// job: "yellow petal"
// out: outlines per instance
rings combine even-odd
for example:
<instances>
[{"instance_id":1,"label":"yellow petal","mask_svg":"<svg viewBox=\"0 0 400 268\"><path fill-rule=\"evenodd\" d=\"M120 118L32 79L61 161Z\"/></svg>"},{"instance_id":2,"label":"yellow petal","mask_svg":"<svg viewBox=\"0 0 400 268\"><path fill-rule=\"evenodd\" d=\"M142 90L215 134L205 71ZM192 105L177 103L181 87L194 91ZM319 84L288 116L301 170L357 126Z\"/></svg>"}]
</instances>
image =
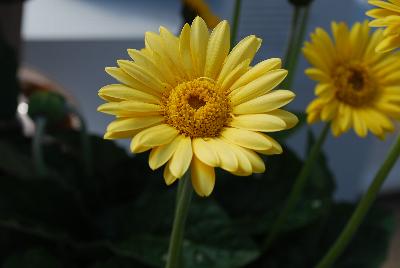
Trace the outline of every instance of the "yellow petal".
<instances>
[{"instance_id":1,"label":"yellow petal","mask_svg":"<svg viewBox=\"0 0 400 268\"><path fill-rule=\"evenodd\" d=\"M228 140L230 142L237 145L247 148L257 150L269 150L272 146L271 142L260 133L243 129L231 128L226 128L221 132L221 136Z\"/></svg>"},{"instance_id":2,"label":"yellow petal","mask_svg":"<svg viewBox=\"0 0 400 268\"><path fill-rule=\"evenodd\" d=\"M190 25L186 23L182 29L179 40L180 40L179 44L179 48L180 54L185 71L189 79L193 79L195 77L193 64L192 61L191 51L190 46L190 34L191 30Z\"/></svg>"},{"instance_id":3,"label":"yellow petal","mask_svg":"<svg viewBox=\"0 0 400 268\"><path fill-rule=\"evenodd\" d=\"M258 155L253 151L245 148L241 148L243 153L244 153L250 162L252 167L252 172L255 173L261 173L265 172L265 164L261 157Z\"/></svg>"},{"instance_id":4,"label":"yellow petal","mask_svg":"<svg viewBox=\"0 0 400 268\"><path fill-rule=\"evenodd\" d=\"M135 89L154 95L158 95L156 94L155 94L153 89L152 89L146 85L140 82L136 79L132 77L120 68L116 67L106 67L105 70L109 75L113 77L120 82L134 89Z\"/></svg>"},{"instance_id":5,"label":"yellow petal","mask_svg":"<svg viewBox=\"0 0 400 268\"><path fill-rule=\"evenodd\" d=\"M213 145L213 149L214 149L218 156L219 162L219 167L230 172L235 172L238 168L238 161L235 155L231 150L228 143L218 138L213 138L208 140L209 143Z\"/></svg>"},{"instance_id":6,"label":"yellow petal","mask_svg":"<svg viewBox=\"0 0 400 268\"><path fill-rule=\"evenodd\" d=\"M204 75L210 78L215 80L218 76L222 68L222 65L226 58L229 52L230 46L230 30L229 25L227 21L221 21L215 28L211 34L208 44Z\"/></svg>"},{"instance_id":7,"label":"yellow petal","mask_svg":"<svg viewBox=\"0 0 400 268\"><path fill-rule=\"evenodd\" d=\"M216 153L211 144L202 138L196 138L192 140L193 151L197 158L206 164L213 167L217 167L219 165L219 161L217 153Z\"/></svg>"},{"instance_id":8,"label":"yellow petal","mask_svg":"<svg viewBox=\"0 0 400 268\"><path fill-rule=\"evenodd\" d=\"M107 130L109 132L117 132L135 130L144 128L160 123L164 121L164 117L160 115L155 115L157 116L136 117L132 118L119 118L112 122L108 125Z\"/></svg>"},{"instance_id":9,"label":"yellow petal","mask_svg":"<svg viewBox=\"0 0 400 268\"><path fill-rule=\"evenodd\" d=\"M309 68L305 70L305 74L311 78L313 80L321 82L330 82L330 77L324 72L318 69L314 68Z\"/></svg>"},{"instance_id":10,"label":"yellow petal","mask_svg":"<svg viewBox=\"0 0 400 268\"><path fill-rule=\"evenodd\" d=\"M172 84L175 82L173 77L168 74L170 74L169 72L161 71L153 61L153 60L144 53L141 51L134 49L129 49L127 50L129 55L134 61L137 64L147 72L151 74L152 76L157 77L163 82L168 82L166 83Z\"/></svg>"},{"instance_id":11,"label":"yellow petal","mask_svg":"<svg viewBox=\"0 0 400 268\"><path fill-rule=\"evenodd\" d=\"M117 139L125 139L134 137L141 129L136 129L138 130L122 131L110 132L106 132L104 136L104 139L110 140Z\"/></svg>"},{"instance_id":12,"label":"yellow petal","mask_svg":"<svg viewBox=\"0 0 400 268\"><path fill-rule=\"evenodd\" d=\"M173 183L177 180L177 179L178 178L173 175L172 174L169 169L170 162L168 162L164 169L163 175L165 182L167 185L171 185Z\"/></svg>"},{"instance_id":13,"label":"yellow petal","mask_svg":"<svg viewBox=\"0 0 400 268\"><path fill-rule=\"evenodd\" d=\"M170 160L170 159L176 150L178 145L183 138L183 136L181 135L177 135L172 142L166 144L152 149L149 156L149 165L152 170L154 170L160 167Z\"/></svg>"},{"instance_id":14,"label":"yellow petal","mask_svg":"<svg viewBox=\"0 0 400 268\"><path fill-rule=\"evenodd\" d=\"M282 63L280 58L272 58L263 61L259 63L253 67L243 75L230 87L230 91L232 91L253 81L270 71L273 70L281 68Z\"/></svg>"},{"instance_id":15,"label":"yellow petal","mask_svg":"<svg viewBox=\"0 0 400 268\"><path fill-rule=\"evenodd\" d=\"M276 140L271 137L267 135L263 134L263 136L267 139L268 139L272 146L270 149L266 150L258 150L256 151L262 154L269 155L280 154L284 151L283 150L281 146Z\"/></svg>"},{"instance_id":16,"label":"yellow petal","mask_svg":"<svg viewBox=\"0 0 400 268\"><path fill-rule=\"evenodd\" d=\"M223 65L221 72L218 77L218 79L223 81L230 72L240 63L247 59L252 60L259 48L261 44L261 39L260 39L253 35L252 35L243 39L233 48L231 52L226 59L225 63Z\"/></svg>"},{"instance_id":17,"label":"yellow petal","mask_svg":"<svg viewBox=\"0 0 400 268\"><path fill-rule=\"evenodd\" d=\"M99 106L97 110L101 112L118 116L131 116L156 115L160 113L161 109L159 105L141 102L133 101L124 101L120 102L113 102L105 103Z\"/></svg>"},{"instance_id":18,"label":"yellow petal","mask_svg":"<svg viewBox=\"0 0 400 268\"><path fill-rule=\"evenodd\" d=\"M153 90L155 95L157 95L161 96L161 95L166 89L166 84L164 84L157 78L135 63L131 61L125 60L117 60L118 64L121 68L122 69L131 76L149 87Z\"/></svg>"},{"instance_id":19,"label":"yellow petal","mask_svg":"<svg viewBox=\"0 0 400 268\"><path fill-rule=\"evenodd\" d=\"M205 164L195 157L194 156L192 161L191 168L191 178L193 187L196 193L200 196L204 197L209 196L212 192L214 188L215 182L215 173L214 168L209 166Z\"/></svg>"},{"instance_id":20,"label":"yellow petal","mask_svg":"<svg viewBox=\"0 0 400 268\"><path fill-rule=\"evenodd\" d=\"M289 129L295 126L296 126L299 121L296 115L287 111L279 109L275 110L267 113L270 115L272 115L278 117L283 120L286 124L287 129Z\"/></svg>"},{"instance_id":21,"label":"yellow petal","mask_svg":"<svg viewBox=\"0 0 400 268\"><path fill-rule=\"evenodd\" d=\"M234 153L238 161L238 168L235 172L235 174L242 176L248 176L252 174L252 166L246 154L242 151L241 147L234 144L229 144L233 153Z\"/></svg>"},{"instance_id":22,"label":"yellow petal","mask_svg":"<svg viewBox=\"0 0 400 268\"><path fill-rule=\"evenodd\" d=\"M189 137L183 137L177 145L176 151L174 153L170 161L170 165L169 167L170 171L175 177L180 178L185 174L190 165L192 158L193 155L192 150L191 138Z\"/></svg>"},{"instance_id":23,"label":"yellow petal","mask_svg":"<svg viewBox=\"0 0 400 268\"><path fill-rule=\"evenodd\" d=\"M392 35L387 37L379 43L380 44L376 47L376 51L382 53L390 51L395 49L396 48L400 47L400 36L399 34L397 35Z\"/></svg>"},{"instance_id":24,"label":"yellow petal","mask_svg":"<svg viewBox=\"0 0 400 268\"><path fill-rule=\"evenodd\" d=\"M192 56L193 66L194 64L195 73L199 76L204 76L204 68L205 66L207 49L209 36L208 28L206 24L203 19L197 16L194 20L191 27L190 38L190 44Z\"/></svg>"},{"instance_id":25,"label":"yellow petal","mask_svg":"<svg viewBox=\"0 0 400 268\"><path fill-rule=\"evenodd\" d=\"M379 7L389 10L394 11L400 13L400 6L395 6L397 5L384 1L375 0L371 0L367 2L370 4Z\"/></svg>"},{"instance_id":26,"label":"yellow petal","mask_svg":"<svg viewBox=\"0 0 400 268\"><path fill-rule=\"evenodd\" d=\"M229 92L229 90L228 90L235 81L245 73L247 72L249 68L250 60L248 59L241 63L229 73L223 81L220 80L217 82L217 86L221 88L223 90L227 92Z\"/></svg>"},{"instance_id":27,"label":"yellow petal","mask_svg":"<svg viewBox=\"0 0 400 268\"><path fill-rule=\"evenodd\" d=\"M286 129L287 127L286 123L279 117L268 114L246 114L248 115L235 116L229 124L229 125L236 128L244 129L253 131L270 132L280 131Z\"/></svg>"},{"instance_id":28,"label":"yellow petal","mask_svg":"<svg viewBox=\"0 0 400 268\"><path fill-rule=\"evenodd\" d=\"M269 93L253 99L244 103L238 105L233 108L233 114L245 114L262 113L271 111L281 107L287 104L293 100L296 94L288 90L276 90Z\"/></svg>"},{"instance_id":29,"label":"yellow petal","mask_svg":"<svg viewBox=\"0 0 400 268\"><path fill-rule=\"evenodd\" d=\"M246 85L239 88L230 93L231 101L233 106L235 106L265 94L274 88L282 82L286 76L288 72L282 69L278 69L269 72L257 79L251 82Z\"/></svg>"},{"instance_id":30,"label":"yellow petal","mask_svg":"<svg viewBox=\"0 0 400 268\"><path fill-rule=\"evenodd\" d=\"M366 124L362 118L359 114L359 112L355 110L353 113L353 121L354 129L357 135L361 137L366 137L368 132Z\"/></svg>"},{"instance_id":31,"label":"yellow petal","mask_svg":"<svg viewBox=\"0 0 400 268\"><path fill-rule=\"evenodd\" d=\"M97 94L103 99L112 102L118 102L126 100L132 100L149 103L159 104L160 100L155 96L133 88L120 84L113 84L102 87Z\"/></svg>"},{"instance_id":32,"label":"yellow petal","mask_svg":"<svg viewBox=\"0 0 400 268\"><path fill-rule=\"evenodd\" d=\"M160 146L168 143L172 141L179 133L176 129L166 124L162 124L160 125L154 126L146 129L138 133L132 140L130 148L132 152L143 152L143 150L147 150L153 147Z\"/></svg>"}]
</instances>

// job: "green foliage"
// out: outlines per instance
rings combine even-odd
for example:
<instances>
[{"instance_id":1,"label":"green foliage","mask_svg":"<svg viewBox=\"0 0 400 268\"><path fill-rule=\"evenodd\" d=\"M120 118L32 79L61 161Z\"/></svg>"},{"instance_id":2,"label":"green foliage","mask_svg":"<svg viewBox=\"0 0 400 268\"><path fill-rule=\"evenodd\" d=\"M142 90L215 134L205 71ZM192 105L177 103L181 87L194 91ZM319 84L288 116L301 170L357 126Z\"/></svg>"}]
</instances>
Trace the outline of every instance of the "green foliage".
<instances>
[{"instance_id":1,"label":"green foliage","mask_svg":"<svg viewBox=\"0 0 400 268\"><path fill-rule=\"evenodd\" d=\"M176 186L166 187L160 171L152 172L148 166L146 153L132 156L114 143L95 136L90 137L95 170L93 176L87 176L84 170L79 134L73 131L52 130L51 139L44 144L45 160L50 171L47 177L36 176L30 155L30 140L17 135L0 142L0 264L2 268L49 267L86 267L91 268L164 267L174 208ZM273 222L283 205L303 161L286 146L282 155L265 158L267 173L245 177L236 177L219 170L215 190L210 198L194 198L188 218L184 244L184 267L196 268L267 267L283 267L310 268L317 262L334 240L353 209L353 205L336 204L332 198L334 187L334 179L322 154L310 177L306 188L296 208L290 215L279 237L269 251L264 250L263 243ZM337 264L339 268L357 267L378 268L385 255L393 225L393 218L385 211L374 209L349 248ZM315 141L310 133L309 146ZM284 144L284 136L278 138Z\"/></svg>"}]
</instances>

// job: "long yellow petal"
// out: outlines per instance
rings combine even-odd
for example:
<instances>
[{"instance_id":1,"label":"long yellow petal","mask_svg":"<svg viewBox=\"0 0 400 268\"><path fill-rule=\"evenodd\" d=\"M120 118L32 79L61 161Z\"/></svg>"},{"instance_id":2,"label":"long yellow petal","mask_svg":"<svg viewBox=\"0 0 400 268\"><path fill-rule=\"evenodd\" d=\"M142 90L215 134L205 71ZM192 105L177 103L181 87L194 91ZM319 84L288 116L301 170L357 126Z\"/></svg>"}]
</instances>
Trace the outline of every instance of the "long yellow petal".
<instances>
[{"instance_id":1,"label":"long yellow petal","mask_svg":"<svg viewBox=\"0 0 400 268\"><path fill-rule=\"evenodd\" d=\"M285 121L280 118L280 117L268 114L246 114L248 115L235 116L229 124L229 125L236 128L244 129L253 131L270 132L274 132L283 130L287 128Z\"/></svg>"},{"instance_id":2,"label":"long yellow petal","mask_svg":"<svg viewBox=\"0 0 400 268\"><path fill-rule=\"evenodd\" d=\"M190 43L192 58L193 63L196 75L200 77L204 75L204 70L205 66L207 49L209 37L208 27L202 18L196 17L193 22L191 28Z\"/></svg>"},{"instance_id":3,"label":"long yellow petal","mask_svg":"<svg viewBox=\"0 0 400 268\"><path fill-rule=\"evenodd\" d=\"M120 68L116 67L106 67L105 70L108 74L120 82L134 89L136 89L157 96L153 89L142 83L128 74Z\"/></svg>"},{"instance_id":4,"label":"long yellow petal","mask_svg":"<svg viewBox=\"0 0 400 268\"><path fill-rule=\"evenodd\" d=\"M128 100L132 100L149 103L157 104L161 103L160 102L159 98L155 96L139 90L134 89L128 86L121 84L113 84L102 87L97 94L103 99L107 101L114 102L118 102Z\"/></svg>"},{"instance_id":5,"label":"long yellow petal","mask_svg":"<svg viewBox=\"0 0 400 268\"><path fill-rule=\"evenodd\" d=\"M274 88L282 82L285 78L288 72L283 69L278 69L269 72L257 79L251 82L246 85L241 87L230 93L231 101L232 105L235 106L265 94Z\"/></svg>"},{"instance_id":6,"label":"long yellow petal","mask_svg":"<svg viewBox=\"0 0 400 268\"><path fill-rule=\"evenodd\" d=\"M192 61L191 51L190 44L190 34L191 30L190 25L186 23L182 29L179 40L179 48L180 54L185 71L185 72L189 79L193 79L195 77L193 64Z\"/></svg>"},{"instance_id":7,"label":"long yellow petal","mask_svg":"<svg viewBox=\"0 0 400 268\"><path fill-rule=\"evenodd\" d=\"M129 118L119 118L112 122L108 125L107 130L109 132L117 132L135 130L144 128L160 123L164 121L164 117L160 115L156 115L154 116L137 117Z\"/></svg>"},{"instance_id":8,"label":"long yellow petal","mask_svg":"<svg viewBox=\"0 0 400 268\"><path fill-rule=\"evenodd\" d=\"M194 156L192 160L191 169L191 178L193 187L196 193L200 196L204 197L209 196L212 192L214 188L215 182L215 173L214 168L205 164Z\"/></svg>"},{"instance_id":9,"label":"long yellow petal","mask_svg":"<svg viewBox=\"0 0 400 268\"><path fill-rule=\"evenodd\" d=\"M208 44L204 75L210 78L215 80L218 76L222 68L222 65L226 58L229 52L230 46L230 32L229 23L226 21L221 21L215 28L211 34Z\"/></svg>"},{"instance_id":10,"label":"long yellow petal","mask_svg":"<svg viewBox=\"0 0 400 268\"><path fill-rule=\"evenodd\" d=\"M267 150L271 148L272 146L271 142L263 135L260 133L243 129L233 128L226 128L221 132L221 136L223 137L232 143L247 148L257 150Z\"/></svg>"},{"instance_id":11,"label":"long yellow petal","mask_svg":"<svg viewBox=\"0 0 400 268\"><path fill-rule=\"evenodd\" d=\"M199 159L206 164L213 167L217 167L219 164L219 159L217 154L214 149L213 149L211 144L202 138L194 138L192 142L193 147L193 151L197 158Z\"/></svg>"},{"instance_id":12,"label":"long yellow petal","mask_svg":"<svg viewBox=\"0 0 400 268\"><path fill-rule=\"evenodd\" d=\"M146 129L138 133L132 140L130 148L132 152L143 152L143 150L147 150L153 147L160 146L168 143L172 141L179 133L176 129L166 124L162 124L160 125L154 126Z\"/></svg>"},{"instance_id":13,"label":"long yellow petal","mask_svg":"<svg viewBox=\"0 0 400 268\"><path fill-rule=\"evenodd\" d=\"M269 155L281 154L283 151L283 150L281 146L276 140L269 136L264 134L261 134L271 143L272 147L270 149L266 150L258 150L256 151L262 154Z\"/></svg>"},{"instance_id":14,"label":"long yellow petal","mask_svg":"<svg viewBox=\"0 0 400 268\"><path fill-rule=\"evenodd\" d=\"M178 178L181 178L186 172L190 165L192 158L193 154L192 149L191 138L189 137L183 137L177 145L176 151L174 153L170 161L169 169L172 174L173 175Z\"/></svg>"},{"instance_id":15,"label":"long yellow petal","mask_svg":"<svg viewBox=\"0 0 400 268\"><path fill-rule=\"evenodd\" d=\"M270 71L273 70L281 68L282 64L281 59L277 58L272 58L263 61L259 63L253 67L247 72L243 75L230 87L230 91L232 91L253 81Z\"/></svg>"},{"instance_id":16,"label":"long yellow petal","mask_svg":"<svg viewBox=\"0 0 400 268\"><path fill-rule=\"evenodd\" d=\"M227 171L232 172L236 171L238 168L238 161L235 155L231 150L227 142L217 138L213 138L208 140L209 143L213 145L213 149L214 149L218 156L219 162L219 167Z\"/></svg>"},{"instance_id":17,"label":"long yellow petal","mask_svg":"<svg viewBox=\"0 0 400 268\"><path fill-rule=\"evenodd\" d=\"M183 138L183 136L181 135L177 135L172 142L166 144L152 149L149 156L149 165L152 170L154 170L160 167L170 160L170 159L175 152L177 148L177 146Z\"/></svg>"},{"instance_id":18,"label":"long yellow petal","mask_svg":"<svg viewBox=\"0 0 400 268\"><path fill-rule=\"evenodd\" d=\"M241 148L243 153L244 153L250 162L252 167L252 172L255 173L261 173L265 172L265 164L261 157L256 153L252 150L247 149L245 148Z\"/></svg>"},{"instance_id":19,"label":"long yellow petal","mask_svg":"<svg viewBox=\"0 0 400 268\"><path fill-rule=\"evenodd\" d=\"M276 90L269 93L253 99L238 105L233 108L233 114L246 114L263 113L271 111L286 105L294 99L295 95L292 91L286 90Z\"/></svg>"},{"instance_id":20,"label":"long yellow petal","mask_svg":"<svg viewBox=\"0 0 400 268\"><path fill-rule=\"evenodd\" d=\"M166 185L168 185L168 186L175 182L178 178L173 175L170 171L169 168L170 162L168 162L164 169L163 175Z\"/></svg>"},{"instance_id":21,"label":"long yellow petal","mask_svg":"<svg viewBox=\"0 0 400 268\"><path fill-rule=\"evenodd\" d=\"M131 61L125 60L118 60L118 65L127 73L142 83L150 87L154 92L154 94L161 96L161 95L167 88L166 89L167 84L163 83L156 77L151 74L137 64Z\"/></svg>"},{"instance_id":22,"label":"long yellow petal","mask_svg":"<svg viewBox=\"0 0 400 268\"><path fill-rule=\"evenodd\" d=\"M261 39L260 39L253 35L252 35L243 39L233 48L231 52L226 59L225 63L223 65L221 72L218 77L218 81L221 80L223 81L230 72L240 63L247 59L251 61L261 45Z\"/></svg>"},{"instance_id":23,"label":"long yellow petal","mask_svg":"<svg viewBox=\"0 0 400 268\"><path fill-rule=\"evenodd\" d=\"M113 102L105 103L101 105L96 109L101 112L118 116L135 116L152 115L156 115L160 113L161 109L159 105L141 102L135 101L124 101L120 102Z\"/></svg>"},{"instance_id":24,"label":"long yellow petal","mask_svg":"<svg viewBox=\"0 0 400 268\"><path fill-rule=\"evenodd\" d=\"M220 80L217 82L217 86L221 88L223 90L227 92L230 92L230 90L228 90L235 81L245 73L247 72L249 68L250 60L248 59L242 62L228 74L224 80ZM223 83L221 84L218 83Z\"/></svg>"}]
</instances>

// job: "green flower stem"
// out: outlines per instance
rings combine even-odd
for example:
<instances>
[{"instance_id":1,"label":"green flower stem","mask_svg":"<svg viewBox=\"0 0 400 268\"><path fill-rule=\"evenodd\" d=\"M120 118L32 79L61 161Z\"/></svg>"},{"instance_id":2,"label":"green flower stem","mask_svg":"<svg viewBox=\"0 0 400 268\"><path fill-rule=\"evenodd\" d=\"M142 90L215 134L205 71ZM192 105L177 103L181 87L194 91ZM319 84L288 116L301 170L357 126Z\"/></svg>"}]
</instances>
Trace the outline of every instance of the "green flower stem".
<instances>
[{"instance_id":1,"label":"green flower stem","mask_svg":"<svg viewBox=\"0 0 400 268\"><path fill-rule=\"evenodd\" d=\"M42 140L45 130L46 123L46 119L43 117L37 117L35 121L35 131L34 136L32 142L32 153L34 165L38 176L45 176L47 172L47 169L44 160L42 148Z\"/></svg>"},{"instance_id":2,"label":"green flower stem","mask_svg":"<svg viewBox=\"0 0 400 268\"><path fill-rule=\"evenodd\" d=\"M294 208L298 201L301 195L316 161L329 131L330 124L326 124L319 137L315 144L312 147L309 153L308 157L296 179L288 198L286 202L285 206L276 219L271 228L271 230L266 240L265 239L264 249L267 251L279 234L283 226L286 221L289 214Z\"/></svg>"},{"instance_id":3,"label":"green flower stem","mask_svg":"<svg viewBox=\"0 0 400 268\"><path fill-rule=\"evenodd\" d=\"M391 149L387 157L375 176L375 177L368 190L361 199L358 205L344 229L334 244L316 267L319 268L327 268L332 266L336 260L343 252L355 234L377 196L384 182L400 155L400 135L399 135L394 145Z\"/></svg>"},{"instance_id":4,"label":"green flower stem","mask_svg":"<svg viewBox=\"0 0 400 268\"><path fill-rule=\"evenodd\" d=\"M309 17L309 13L310 5L303 7L295 7L294 11L292 24L291 35L289 40L290 44L288 46L288 51L286 52L285 63L285 67L289 72L282 86L283 88L287 89L291 88L296 71L299 55L301 50L307 27Z\"/></svg>"},{"instance_id":5,"label":"green flower stem","mask_svg":"<svg viewBox=\"0 0 400 268\"><path fill-rule=\"evenodd\" d=\"M193 192L189 170L184 177L180 179L178 184L176 205L175 210L175 214L172 231L170 239L166 268L176 268L181 267L182 259L182 247L184 235L185 224L187 217L190 205L192 193Z\"/></svg>"},{"instance_id":6,"label":"green flower stem","mask_svg":"<svg viewBox=\"0 0 400 268\"><path fill-rule=\"evenodd\" d=\"M83 116L82 115L75 107L68 105L68 110L72 113L78 117L80 124L80 137L82 149L82 154L84 165L85 174L89 177L93 175L93 168L92 153L89 134L88 133L86 122Z\"/></svg>"},{"instance_id":7,"label":"green flower stem","mask_svg":"<svg viewBox=\"0 0 400 268\"><path fill-rule=\"evenodd\" d=\"M291 21L291 25L289 35L289 39L287 45L287 49L284 58L284 65L286 69L288 66L289 58L290 60L293 50L294 52L294 47L298 29L298 24L300 12L300 8L296 6L295 6L292 17Z\"/></svg>"},{"instance_id":8,"label":"green flower stem","mask_svg":"<svg viewBox=\"0 0 400 268\"><path fill-rule=\"evenodd\" d=\"M240 15L241 5L242 0L236 0L235 3L233 17L232 29L231 34L231 50L234 46L237 38L239 23L240 19Z\"/></svg>"}]
</instances>

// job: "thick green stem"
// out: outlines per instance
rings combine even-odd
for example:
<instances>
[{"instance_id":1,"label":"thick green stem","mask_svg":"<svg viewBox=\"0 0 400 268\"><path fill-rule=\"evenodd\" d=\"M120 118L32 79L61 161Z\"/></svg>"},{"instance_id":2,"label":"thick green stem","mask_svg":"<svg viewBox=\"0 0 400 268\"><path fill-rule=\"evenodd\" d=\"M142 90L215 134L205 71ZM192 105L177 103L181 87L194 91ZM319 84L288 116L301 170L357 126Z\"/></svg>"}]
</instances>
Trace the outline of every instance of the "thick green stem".
<instances>
[{"instance_id":1,"label":"thick green stem","mask_svg":"<svg viewBox=\"0 0 400 268\"><path fill-rule=\"evenodd\" d=\"M301 195L316 161L320 153L323 144L326 138L329 131L330 125L326 124L320 135L318 139L311 149L307 159L297 177L284 207L275 221L272 226L268 237L265 242L265 250L268 250L276 238L279 234L283 226L286 221L289 214L294 208L298 201Z\"/></svg>"},{"instance_id":2,"label":"thick green stem","mask_svg":"<svg viewBox=\"0 0 400 268\"><path fill-rule=\"evenodd\" d=\"M232 29L231 34L231 50L234 46L237 38L239 23L240 19L241 1L242 0L236 0L235 3L233 17Z\"/></svg>"},{"instance_id":3,"label":"thick green stem","mask_svg":"<svg viewBox=\"0 0 400 268\"><path fill-rule=\"evenodd\" d=\"M307 27L309 17L309 13L310 5L303 7L295 7L293 21L298 25L292 25L292 31L291 36L289 41L290 43L288 47L291 51L287 51L285 61L285 67L289 72L287 77L284 82L282 86L283 88L287 89L291 88L296 71L299 56L305 35Z\"/></svg>"},{"instance_id":4,"label":"thick green stem","mask_svg":"<svg viewBox=\"0 0 400 268\"><path fill-rule=\"evenodd\" d=\"M182 259L182 246L183 242L185 225L190 205L192 193L193 192L189 170L184 177L180 179L177 191L177 196L173 226L171 235L170 240L166 268L177 268L181 267Z\"/></svg>"},{"instance_id":5,"label":"thick green stem","mask_svg":"<svg viewBox=\"0 0 400 268\"><path fill-rule=\"evenodd\" d=\"M377 196L384 182L400 155L400 135L399 135L394 145L391 149L387 157L375 176L373 181L364 195L361 199L356 209L342 232L328 252L321 261L317 264L316 268L327 268L332 266L336 260L343 252L356 233L359 227Z\"/></svg>"},{"instance_id":6,"label":"thick green stem","mask_svg":"<svg viewBox=\"0 0 400 268\"><path fill-rule=\"evenodd\" d=\"M44 160L42 148L42 140L45 130L46 123L46 119L42 117L38 117L35 121L35 131L34 136L32 142L32 154L35 168L38 176L45 176L47 172L46 166Z\"/></svg>"}]
</instances>

